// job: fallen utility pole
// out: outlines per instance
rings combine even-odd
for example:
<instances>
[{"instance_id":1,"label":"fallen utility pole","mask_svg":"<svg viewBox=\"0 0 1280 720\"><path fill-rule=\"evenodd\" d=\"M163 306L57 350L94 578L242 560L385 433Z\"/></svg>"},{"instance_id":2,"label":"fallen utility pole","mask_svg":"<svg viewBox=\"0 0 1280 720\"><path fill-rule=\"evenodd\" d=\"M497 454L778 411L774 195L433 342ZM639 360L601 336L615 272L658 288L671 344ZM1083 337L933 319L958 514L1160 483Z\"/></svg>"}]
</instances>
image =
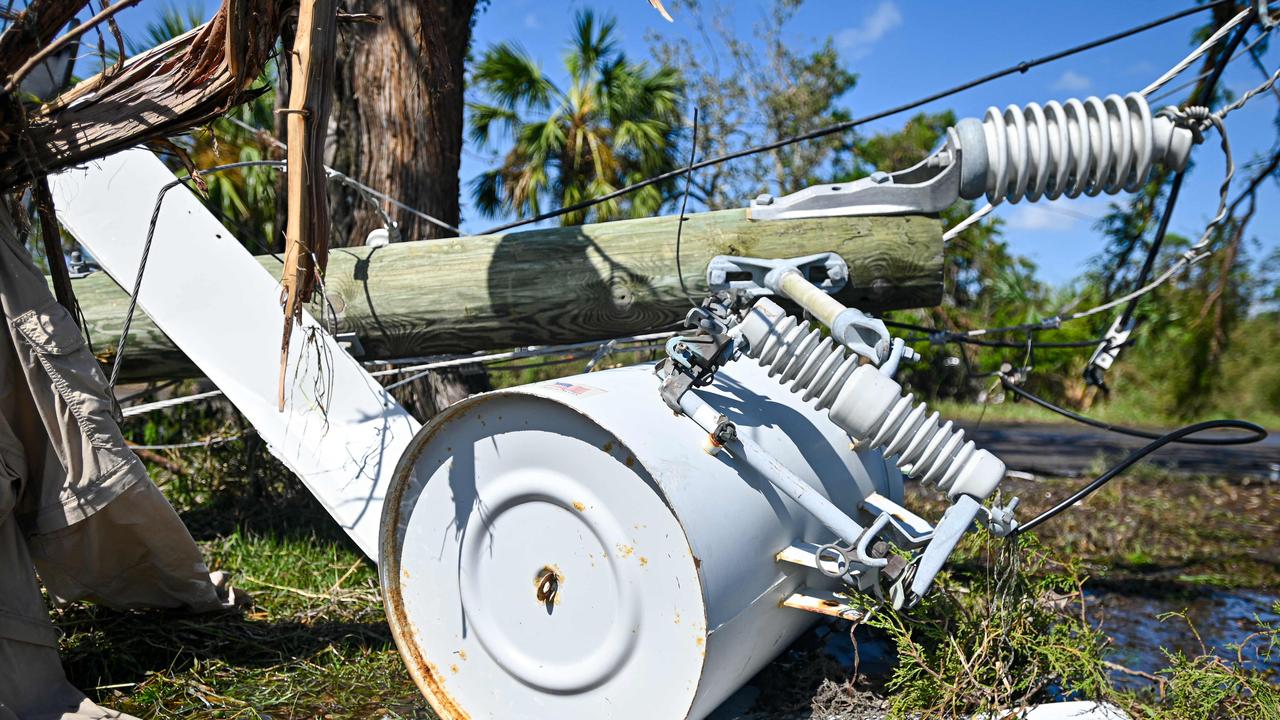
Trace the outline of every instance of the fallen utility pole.
<instances>
[{"instance_id":1,"label":"fallen utility pole","mask_svg":"<svg viewBox=\"0 0 1280 720\"><path fill-rule=\"evenodd\" d=\"M316 318L335 318L337 333L353 333L366 360L497 349L532 344L557 344L625 336L660 329L681 321L691 305L680 286L675 257L676 215L504 234L399 243L385 246L333 249L323 291L333 313L313 303L308 309ZM933 306L941 299L943 252L940 221L925 216L828 218L752 221L744 208L687 215L681 241L681 264L687 289L696 296L705 295L707 263L716 255L791 257L830 251L842 256L850 266L847 286L836 296L844 303L872 310ZM72 281L100 361L111 362L128 304L128 295L104 273L95 273ZM140 310L132 325L122 378L134 380L197 375L197 369ZM275 255L256 259L278 279L283 265Z\"/></svg>"}]
</instances>

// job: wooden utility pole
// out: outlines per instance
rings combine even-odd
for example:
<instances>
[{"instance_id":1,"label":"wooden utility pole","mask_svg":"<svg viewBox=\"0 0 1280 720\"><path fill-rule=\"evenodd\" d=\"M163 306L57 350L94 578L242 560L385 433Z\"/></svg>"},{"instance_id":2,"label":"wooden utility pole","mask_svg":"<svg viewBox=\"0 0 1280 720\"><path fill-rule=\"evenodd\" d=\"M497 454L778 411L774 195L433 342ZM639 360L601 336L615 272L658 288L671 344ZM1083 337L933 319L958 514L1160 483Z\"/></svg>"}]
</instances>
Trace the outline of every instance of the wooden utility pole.
<instances>
[{"instance_id":1,"label":"wooden utility pole","mask_svg":"<svg viewBox=\"0 0 1280 720\"><path fill-rule=\"evenodd\" d=\"M363 360L497 349L533 344L557 344L631 335L674 327L690 308L676 273L674 245L677 217L671 216L505 234L401 243L381 247L334 249L324 287L342 333L355 333L364 351ZM695 294L704 292L707 263L717 254L784 258L834 250L850 264L849 284L838 297L847 304L870 311L937 305L942 295L943 250L939 220L926 217L837 218L752 222L741 209L688 215L682 237L681 265L687 287ZM139 313L133 324L122 377L135 380L192 375L198 373L155 325ZM128 299L126 293L101 272L73 281L97 351L108 353L115 347ZM271 255L258 260L278 278L283 268Z\"/></svg>"}]
</instances>

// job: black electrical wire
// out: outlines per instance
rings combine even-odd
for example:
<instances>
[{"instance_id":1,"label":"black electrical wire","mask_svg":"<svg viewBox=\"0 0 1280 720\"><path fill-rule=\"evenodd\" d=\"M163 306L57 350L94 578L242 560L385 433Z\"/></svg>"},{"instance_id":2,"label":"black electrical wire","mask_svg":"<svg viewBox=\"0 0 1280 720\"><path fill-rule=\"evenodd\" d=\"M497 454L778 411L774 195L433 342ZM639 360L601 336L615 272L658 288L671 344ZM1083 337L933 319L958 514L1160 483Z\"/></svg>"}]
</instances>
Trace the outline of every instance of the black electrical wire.
<instances>
[{"instance_id":1,"label":"black electrical wire","mask_svg":"<svg viewBox=\"0 0 1280 720\"><path fill-rule=\"evenodd\" d=\"M172 180L163 186L157 194L154 205L134 282L117 346L106 389L111 393L114 404L114 391L124 359L130 328L135 315L141 286L147 265L160 213L166 194L175 187L197 180L197 176L190 175ZM284 166L285 162L260 160L235 162L217 166L200 171L205 174L240 168L269 166L279 168ZM120 409L116 404L115 411Z\"/></svg>"},{"instance_id":2,"label":"black electrical wire","mask_svg":"<svg viewBox=\"0 0 1280 720\"><path fill-rule=\"evenodd\" d=\"M1242 442L1255 442L1266 437L1266 431L1258 425L1240 420L1212 420L1186 426L1156 437L1152 442L1133 452L1122 461L1091 482L1081 488L1068 498L1024 524L1020 524L1010 535L1014 536L1031 530L1079 502L1100 488L1150 454L1171 443L1198 444L1206 443L1187 438L1192 435L1214 429L1230 428L1248 431L1251 435L1246 439L1242 439L1230 444L1238 444ZM1220 442L1208 444L1229 444Z\"/></svg>"},{"instance_id":3,"label":"black electrical wire","mask_svg":"<svg viewBox=\"0 0 1280 720\"><path fill-rule=\"evenodd\" d=\"M694 308L698 307L697 301L687 288L681 264L681 252L682 230L686 218L685 213L690 192L693 167L696 159L698 132L698 108L694 107L693 115L691 146L689 164L685 176L685 183L682 201L678 219L675 243L675 264L681 290Z\"/></svg>"},{"instance_id":4,"label":"black electrical wire","mask_svg":"<svg viewBox=\"0 0 1280 720\"><path fill-rule=\"evenodd\" d=\"M1093 347L1106 340L1106 338L1078 341L1056 341L1048 342L1034 341L1030 343L1009 341L985 340L964 337L962 334L940 333L933 336L910 336L902 339L908 343L920 342L964 344L983 347L1025 349L1029 346L1038 349L1073 349Z\"/></svg>"},{"instance_id":5,"label":"black electrical wire","mask_svg":"<svg viewBox=\"0 0 1280 720\"><path fill-rule=\"evenodd\" d=\"M1159 440L1169 435L1109 424L1074 412L1056 405L1017 386L1006 377L1002 376L1002 384L1006 390L1043 408L1067 418L1089 426L1123 435L1145 439ZM1229 446L1249 444L1263 440L1267 437L1267 432L1259 426L1239 420L1224 420L1216 422L1242 423L1242 425L1225 425L1221 427L1243 427L1249 430L1251 434L1240 436L1182 439L1186 434L1169 441L1183 444L1219 446Z\"/></svg>"},{"instance_id":6,"label":"black electrical wire","mask_svg":"<svg viewBox=\"0 0 1280 720\"><path fill-rule=\"evenodd\" d=\"M1004 348L1027 348L1028 342L1001 341L980 339L963 332L950 331L945 329L889 320L882 320L886 326L928 334L924 337L913 337L903 338L907 342L918 342L923 341L968 344L978 346ZM1028 333L1058 329L1059 325L1052 319L1038 323L983 330L983 335L1022 332ZM1041 348L1077 348L1092 347L1104 341L1105 336L1091 340L1051 342L1032 341L1031 346Z\"/></svg>"},{"instance_id":7,"label":"black electrical wire","mask_svg":"<svg viewBox=\"0 0 1280 720\"><path fill-rule=\"evenodd\" d=\"M599 196L528 218L510 222L488 229L482 234L493 234L586 209L593 206L631 193L642 188L678 177L688 172L856 128L862 125L915 109L932 102L957 94L1010 75L1027 73L1030 69L1133 36L1202 11L1233 2L1235 0L1213 0L1104 37L1047 55L1015 64L969 81L885 110L797 135L700 161L689 166L665 172Z\"/></svg>"}]
</instances>

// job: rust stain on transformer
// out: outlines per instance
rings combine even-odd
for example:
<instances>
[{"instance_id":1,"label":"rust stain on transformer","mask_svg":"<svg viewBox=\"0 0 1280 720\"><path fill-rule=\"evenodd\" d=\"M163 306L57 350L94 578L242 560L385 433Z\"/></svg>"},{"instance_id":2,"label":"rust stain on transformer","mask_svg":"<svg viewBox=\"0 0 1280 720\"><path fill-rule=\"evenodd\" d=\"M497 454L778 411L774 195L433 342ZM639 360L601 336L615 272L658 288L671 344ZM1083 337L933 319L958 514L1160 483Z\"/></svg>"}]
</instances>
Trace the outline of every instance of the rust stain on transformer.
<instances>
[{"instance_id":1,"label":"rust stain on transformer","mask_svg":"<svg viewBox=\"0 0 1280 720\"><path fill-rule=\"evenodd\" d=\"M470 716L450 697L445 688L439 672L435 665L423 657L416 642L417 630L405 615L403 605L399 602L392 602L387 605L398 629L407 633L409 641L398 643L407 664L420 689L430 702L434 710L445 720L470 720Z\"/></svg>"}]
</instances>

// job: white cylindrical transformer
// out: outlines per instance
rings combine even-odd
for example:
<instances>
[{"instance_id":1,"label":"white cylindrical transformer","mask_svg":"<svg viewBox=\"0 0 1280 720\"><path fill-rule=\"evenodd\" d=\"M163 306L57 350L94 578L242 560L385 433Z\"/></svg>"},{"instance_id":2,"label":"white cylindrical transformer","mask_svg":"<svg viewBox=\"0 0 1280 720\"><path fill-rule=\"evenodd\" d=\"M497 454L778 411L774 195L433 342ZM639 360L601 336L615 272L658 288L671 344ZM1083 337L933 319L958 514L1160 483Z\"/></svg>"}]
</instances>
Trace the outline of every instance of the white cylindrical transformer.
<instances>
[{"instance_id":1,"label":"white cylindrical transformer","mask_svg":"<svg viewBox=\"0 0 1280 720\"><path fill-rule=\"evenodd\" d=\"M420 431L401 460L383 513L380 568L385 603L393 635L415 681L443 719L669 720L703 718L797 637L816 616L779 605L801 586L831 587L818 572L776 562L776 554L796 542L825 543L835 539L812 516L727 452L705 452L706 432L662 403L652 366L638 366L561 379L477 396L452 406ZM902 476L876 452L853 452L846 434L750 360L723 367L712 386L695 390L748 437L865 526L871 516L857 511L861 499L874 492L902 502Z\"/></svg>"}]
</instances>

